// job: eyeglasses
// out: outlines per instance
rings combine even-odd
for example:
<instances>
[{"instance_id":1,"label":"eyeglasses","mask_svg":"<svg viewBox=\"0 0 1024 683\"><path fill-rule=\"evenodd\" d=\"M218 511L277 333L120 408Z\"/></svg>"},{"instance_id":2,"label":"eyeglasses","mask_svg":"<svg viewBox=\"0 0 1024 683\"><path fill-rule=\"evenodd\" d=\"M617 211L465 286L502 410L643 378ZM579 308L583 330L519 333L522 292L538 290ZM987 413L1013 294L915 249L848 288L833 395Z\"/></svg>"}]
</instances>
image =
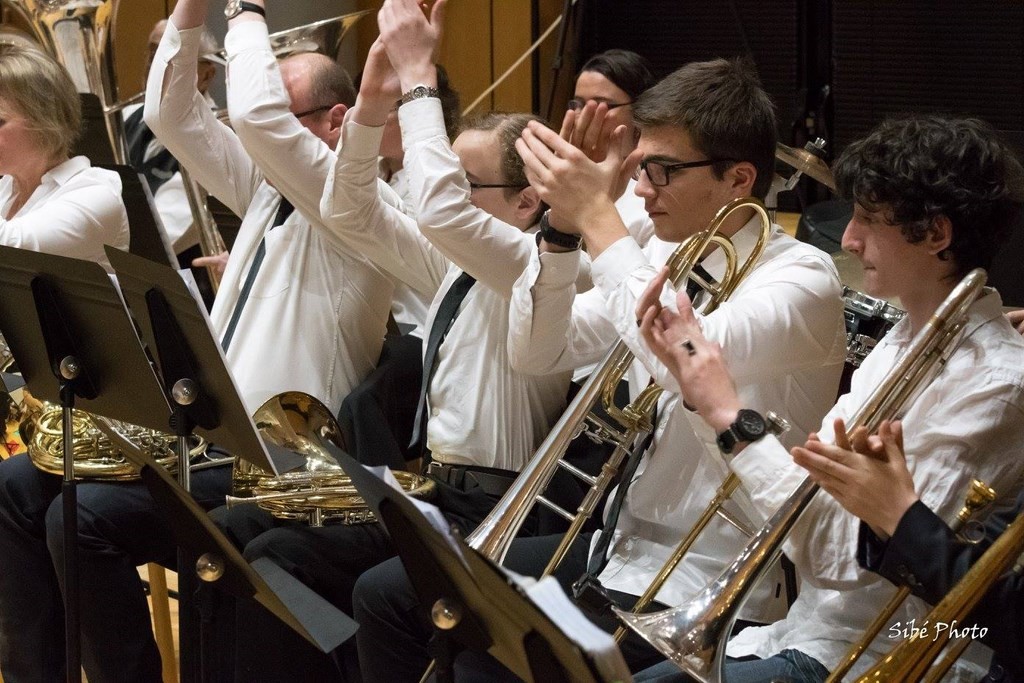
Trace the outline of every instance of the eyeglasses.
<instances>
[{"instance_id":1,"label":"eyeglasses","mask_svg":"<svg viewBox=\"0 0 1024 683\"><path fill-rule=\"evenodd\" d=\"M313 114L332 109L334 105L323 105L313 109L300 113L295 114L296 118L300 119Z\"/></svg>"},{"instance_id":2,"label":"eyeglasses","mask_svg":"<svg viewBox=\"0 0 1024 683\"><path fill-rule=\"evenodd\" d=\"M634 180L639 180L641 172L646 173L649 180L653 186L660 187L667 186L671 180L671 175L674 171L690 168L705 167L721 162L737 162L733 159L722 158L718 159L709 159L700 161L688 162L668 163L650 160L642 160L633 175Z\"/></svg>"},{"instance_id":3,"label":"eyeglasses","mask_svg":"<svg viewBox=\"0 0 1024 683\"><path fill-rule=\"evenodd\" d=\"M481 189L496 188L523 189L528 186L524 184L502 183L491 184L483 183L477 183L470 181L469 183L471 190Z\"/></svg>"},{"instance_id":4,"label":"eyeglasses","mask_svg":"<svg viewBox=\"0 0 1024 683\"><path fill-rule=\"evenodd\" d=\"M634 103L633 101L629 101L620 103L615 103L602 100L585 100L574 98L568 101L568 108L574 111L578 111L585 107L588 101L594 101L605 104L608 111L624 106L630 105Z\"/></svg>"}]
</instances>

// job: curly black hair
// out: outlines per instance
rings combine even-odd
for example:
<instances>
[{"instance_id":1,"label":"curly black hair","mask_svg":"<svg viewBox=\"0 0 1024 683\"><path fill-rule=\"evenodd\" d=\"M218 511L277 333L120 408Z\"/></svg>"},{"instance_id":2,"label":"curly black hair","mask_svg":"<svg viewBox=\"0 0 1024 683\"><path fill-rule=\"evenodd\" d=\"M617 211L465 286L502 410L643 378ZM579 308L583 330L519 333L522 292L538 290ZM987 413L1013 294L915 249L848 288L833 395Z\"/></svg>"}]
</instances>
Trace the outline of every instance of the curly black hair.
<instances>
[{"instance_id":1,"label":"curly black hair","mask_svg":"<svg viewBox=\"0 0 1024 683\"><path fill-rule=\"evenodd\" d=\"M916 243L924 239L937 217L944 216L952 223L953 234L950 245L939 257L956 263L954 277L960 278L975 267L989 268L993 257L1007 236L1022 207L1022 173L1020 161L989 124L974 118L952 118L934 115L916 115L885 120L866 137L848 146L833 167L839 196L872 210L885 209L889 222L899 226L907 242Z\"/></svg>"}]
</instances>

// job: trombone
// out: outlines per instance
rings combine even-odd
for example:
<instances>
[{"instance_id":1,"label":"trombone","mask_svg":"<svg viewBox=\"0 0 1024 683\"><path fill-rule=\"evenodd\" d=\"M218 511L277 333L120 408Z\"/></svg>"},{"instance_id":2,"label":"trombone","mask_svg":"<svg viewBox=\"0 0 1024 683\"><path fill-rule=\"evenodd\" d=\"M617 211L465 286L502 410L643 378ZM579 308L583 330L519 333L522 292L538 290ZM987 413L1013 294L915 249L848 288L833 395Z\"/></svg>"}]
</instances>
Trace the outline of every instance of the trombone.
<instances>
[{"instance_id":1,"label":"trombone","mask_svg":"<svg viewBox=\"0 0 1024 683\"><path fill-rule=\"evenodd\" d=\"M683 670L704 683L718 683L724 680L725 646L739 611L750 591L765 573L781 550L782 544L819 488L808 476L757 533L729 567L692 600L676 607L649 614L637 615L612 607L622 621ZM903 408L932 375L933 368L942 361L944 351L955 343L965 322L968 310L980 294L987 278L984 270L979 268L968 273L940 305L915 337L904 355L849 421L849 430L863 426L873 433L882 421L889 419Z\"/></svg>"},{"instance_id":2,"label":"trombone","mask_svg":"<svg viewBox=\"0 0 1024 683\"><path fill-rule=\"evenodd\" d=\"M535 503L541 503L570 522L570 527L544 571L544 575L550 574L562 560L626 457L638 447L652 428L651 414L663 390L656 385L647 386L626 408L619 409L613 402L615 389L633 361L633 355L624 341L619 340L583 386L512 486L483 521L466 539L470 546L494 562L501 563L512 541ZM726 273L719 285L697 280L713 296L702 311L710 313L729 297L758 261L766 246L772 223L762 202L754 198L737 198L723 206L705 230L687 239L676 248L667 264L670 278L676 287L686 279L702 254L713 244L722 249L726 258ZM562 459L570 441L590 425L590 437L615 445L615 449L596 477L586 474ZM750 256L740 266L733 243L719 232L725 220L739 209L754 209L760 221L760 235ZM544 497L543 493L559 466L587 482L590 488L574 515ZM608 414L622 426L618 429L590 412L598 400L603 400ZM718 513L732 523L737 523L722 509Z\"/></svg>"},{"instance_id":3,"label":"trombone","mask_svg":"<svg viewBox=\"0 0 1024 683\"><path fill-rule=\"evenodd\" d=\"M1024 551L1024 512L1021 512L992 545L926 617L933 623L952 623L965 618L977 605L992 586ZM906 681L939 681L971 641L965 638L950 646L951 652L933 668L928 670L950 640L950 628L940 633L932 634L927 638L917 635L903 641L859 679L858 683L878 683L895 680Z\"/></svg>"},{"instance_id":4,"label":"trombone","mask_svg":"<svg viewBox=\"0 0 1024 683\"><path fill-rule=\"evenodd\" d=\"M850 648L842 660L826 679L826 683L839 683L849 671L878 634L885 626L902 603L909 597L911 592L909 587L903 586L893 596L868 627L861 639ZM977 512L993 502L996 497L996 491L981 481L974 479L966 496L964 505L958 513L957 520L958 535L970 542L977 543L980 539L969 538L967 534L960 534L959 530L966 526Z\"/></svg>"}]
</instances>

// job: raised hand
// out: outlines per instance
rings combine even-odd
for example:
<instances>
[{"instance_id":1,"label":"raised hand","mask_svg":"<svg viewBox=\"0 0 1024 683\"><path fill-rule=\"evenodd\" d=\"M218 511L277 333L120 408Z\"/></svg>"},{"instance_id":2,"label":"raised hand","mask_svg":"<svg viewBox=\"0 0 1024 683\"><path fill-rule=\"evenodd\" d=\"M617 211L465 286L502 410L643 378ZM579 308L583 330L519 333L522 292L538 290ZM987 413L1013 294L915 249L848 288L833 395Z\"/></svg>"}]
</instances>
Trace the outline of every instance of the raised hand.
<instances>
[{"instance_id":1,"label":"raised hand","mask_svg":"<svg viewBox=\"0 0 1024 683\"><path fill-rule=\"evenodd\" d=\"M847 511L863 520L881 537L888 537L892 535L904 514L918 498L904 455L902 427L900 422L882 422L876 435L868 436L866 429L861 426L848 435L843 419L837 419L834 424L835 444L826 444L812 434L804 446L792 448L792 455L796 463L807 470L812 479L837 500Z\"/></svg>"},{"instance_id":2,"label":"raised hand","mask_svg":"<svg viewBox=\"0 0 1024 683\"><path fill-rule=\"evenodd\" d=\"M391 63L398 75L403 91L420 84L436 87L436 73L434 65L442 36L446 0L435 0L427 17L418 0L386 0L378 14L380 38L384 45Z\"/></svg>"},{"instance_id":3,"label":"raised hand","mask_svg":"<svg viewBox=\"0 0 1024 683\"><path fill-rule=\"evenodd\" d=\"M370 48L364 68L357 103L353 110L353 120L363 125L374 126L384 125L388 115L401 93L401 87L397 75L390 62L382 40L378 37Z\"/></svg>"},{"instance_id":4,"label":"raised hand","mask_svg":"<svg viewBox=\"0 0 1024 683\"><path fill-rule=\"evenodd\" d=\"M620 178L628 161L622 158L622 141L626 128L620 125L611 135L606 148L607 152L599 163L594 161L581 150L555 132L536 122L531 122L516 143L517 150L524 161L527 178L543 200L552 208L552 224L561 231L580 233L589 239L588 228L600 228L600 217L614 211L615 190L621 184ZM576 137L585 145L589 142L597 149L599 136L593 133ZM575 135L569 129L575 126L563 124L563 132L571 138ZM637 154L632 166L639 161Z\"/></svg>"},{"instance_id":5,"label":"raised hand","mask_svg":"<svg viewBox=\"0 0 1024 683\"><path fill-rule=\"evenodd\" d=\"M694 409L717 431L724 431L735 419L737 413L742 406L719 345L704 338L690 301L685 292L677 293L677 312L661 305L658 299L668 276L668 268L663 268L651 282L637 304L641 333L649 348L668 369L677 381L687 404Z\"/></svg>"}]
</instances>

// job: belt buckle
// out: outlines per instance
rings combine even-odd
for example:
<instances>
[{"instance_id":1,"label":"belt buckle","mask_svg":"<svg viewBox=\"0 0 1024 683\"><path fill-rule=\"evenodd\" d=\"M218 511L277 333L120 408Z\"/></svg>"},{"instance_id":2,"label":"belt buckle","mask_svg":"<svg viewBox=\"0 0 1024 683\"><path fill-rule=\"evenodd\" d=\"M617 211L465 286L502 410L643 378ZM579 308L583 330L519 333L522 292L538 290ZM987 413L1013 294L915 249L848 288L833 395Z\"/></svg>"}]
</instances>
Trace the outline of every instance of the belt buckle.
<instances>
[{"instance_id":1,"label":"belt buckle","mask_svg":"<svg viewBox=\"0 0 1024 683\"><path fill-rule=\"evenodd\" d=\"M428 465L426 474L440 480L445 483L448 483L448 479L451 471L447 465L436 461L431 461Z\"/></svg>"}]
</instances>

